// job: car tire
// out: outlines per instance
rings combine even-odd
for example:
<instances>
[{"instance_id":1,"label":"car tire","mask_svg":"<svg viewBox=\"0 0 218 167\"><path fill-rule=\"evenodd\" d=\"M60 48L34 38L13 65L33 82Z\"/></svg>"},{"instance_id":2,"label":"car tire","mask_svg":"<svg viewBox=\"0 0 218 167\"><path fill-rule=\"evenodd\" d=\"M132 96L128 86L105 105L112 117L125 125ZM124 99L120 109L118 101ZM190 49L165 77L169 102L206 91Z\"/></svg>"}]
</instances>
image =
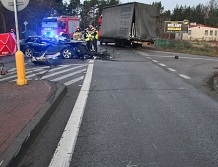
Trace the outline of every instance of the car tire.
<instances>
[{"instance_id":1,"label":"car tire","mask_svg":"<svg viewBox=\"0 0 218 167\"><path fill-rule=\"evenodd\" d=\"M27 58L33 57L33 49L29 48L26 48L24 51L24 56L29 57Z\"/></svg>"},{"instance_id":2,"label":"car tire","mask_svg":"<svg viewBox=\"0 0 218 167\"><path fill-rule=\"evenodd\" d=\"M62 50L61 53L61 54L64 59L68 59L72 58L73 54L71 49L70 48L66 48Z\"/></svg>"},{"instance_id":3,"label":"car tire","mask_svg":"<svg viewBox=\"0 0 218 167\"><path fill-rule=\"evenodd\" d=\"M24 51L24 55L29 58L32 57L33 57L33 53L34 53L33 49L32 49L28 47L28 49L27 47Z\"/></svg>"}]
</instances>

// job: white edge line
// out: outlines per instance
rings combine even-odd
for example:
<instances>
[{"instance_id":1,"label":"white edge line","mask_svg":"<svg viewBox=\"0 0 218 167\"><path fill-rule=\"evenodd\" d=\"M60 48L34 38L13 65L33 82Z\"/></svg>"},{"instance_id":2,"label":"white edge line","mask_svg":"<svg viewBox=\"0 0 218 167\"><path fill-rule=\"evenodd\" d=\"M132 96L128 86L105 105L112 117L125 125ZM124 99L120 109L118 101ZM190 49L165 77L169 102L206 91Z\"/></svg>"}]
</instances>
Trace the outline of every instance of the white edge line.
<instances>
[{"instance_id":1,"label":"white edge line","mask_svg":"<svg viewBox=\"0 0 218 167\"><path fill-rule=\"evenodd\" d=\"M85 107L89 92L94 64L89 64L85 78L81 89L76 102L69 119L61 138L55 152L51 161L49 165L49 167L69 167L74 149L79 131L80 126L82 119Z\"/></svg>"}]
</instances>

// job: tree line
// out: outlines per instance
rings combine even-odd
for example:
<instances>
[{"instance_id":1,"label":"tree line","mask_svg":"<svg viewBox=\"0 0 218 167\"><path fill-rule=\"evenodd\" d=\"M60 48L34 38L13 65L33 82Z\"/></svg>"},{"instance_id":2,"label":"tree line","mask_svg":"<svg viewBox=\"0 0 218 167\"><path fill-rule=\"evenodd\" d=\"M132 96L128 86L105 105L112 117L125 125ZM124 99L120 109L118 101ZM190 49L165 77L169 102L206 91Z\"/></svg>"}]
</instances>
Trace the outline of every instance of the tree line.
<instances>
[{"instance_id":1,"label":"tree line","mask_svg":"<svg viewBox=\"0 0 218 167\"><path fill-rule=\"evenodd\" d=\"M68 15L78 17L80 18L80 26L83 30L90 25L97 26L98 24L98 19L101 14L104 7L107 6L119 4L123 3L119 0L87 0L82 3L78 0L70 0L67 2L63 0L30 0L28 6L23 10L18 12L18 16L19 30L21 32L25 30L24 22L26 21L28 22L27 29L33 30L40 34L40 24L43 17L51 16ZM161 2L154 2L150 5L154 5L158 7L160 12L160 16L157 20L157 36L164 36L163 28L164 22L169 20L176 21L181 21L185 19L189 20L189 22L195 22L199 24L204 24L209 26L218 27L218 0L211 0L204 4L199 4L195 6L179 6L177 5L172 11L168 10L164 10L164 7ZM12 12L3 7L3 6L0 2L0 33L4 33L9 32L11 28L15 29L15 25L14 12Z\"/></svg>"}]
</instances>

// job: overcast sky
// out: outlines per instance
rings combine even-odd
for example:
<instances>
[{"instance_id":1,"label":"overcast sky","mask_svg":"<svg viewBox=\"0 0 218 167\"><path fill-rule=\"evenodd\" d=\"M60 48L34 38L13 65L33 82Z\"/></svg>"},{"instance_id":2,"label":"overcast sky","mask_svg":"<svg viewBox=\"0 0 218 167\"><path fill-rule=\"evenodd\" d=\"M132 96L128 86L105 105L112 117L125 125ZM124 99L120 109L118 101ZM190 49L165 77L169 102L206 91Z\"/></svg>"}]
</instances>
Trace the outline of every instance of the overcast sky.
<instances>
[{"instance_id":1,"label":"overcast sky","mask_svg":"<svg viewBox=\"0 0 218 167\"><path fill-rule=\"evenodd\" d=\"M201 4L205 5L211 0L119 0L123 3L132 2L139 2L147 4L152 4L154 2L159 2L161 1L163 7L164 5L164 10L171 10L171 11L175 8L178 3L179 6L183 5L181 6L196 6L201 3ZM81 3L83 3L83 0L80 0Z\"/></svg>"}]
</instances>

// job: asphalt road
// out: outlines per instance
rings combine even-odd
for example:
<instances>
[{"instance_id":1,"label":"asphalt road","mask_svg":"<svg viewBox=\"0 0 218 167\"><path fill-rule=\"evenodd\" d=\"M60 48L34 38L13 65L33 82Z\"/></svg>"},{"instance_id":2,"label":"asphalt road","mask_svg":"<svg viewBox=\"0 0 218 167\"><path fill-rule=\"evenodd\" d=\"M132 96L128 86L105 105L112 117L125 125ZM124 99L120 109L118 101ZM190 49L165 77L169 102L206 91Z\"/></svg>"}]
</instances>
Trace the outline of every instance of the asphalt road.
<instances>
[{"instance_id":1,"label":"asphalt road","mask_svg":"<svg viewBox=\"0 0 218 167\"><path fill-rule=\"evenodd\" d=\"M174 59L174 53L166 53L147 50L143 49L117 48L109 46L103 46L103 48L114 54L115 58L111 61L94 60L94 68L90 90L73 156L70 167L130 167L135 166L142 167L146 166L153 167L161 167L165 166L169 167L194 166L203 167L208 166L213 167L218 166L217 158L218 146L217 139L218 135L217 130L218 126L217 122L218 116L217 110L218 106L216 93L205 86L208 80L216 70L217 64L217 59L207 61L201 56L178 54L179 59ZM68 92L65 98L59 106L37 139L21 162L20 167L32 166L30 167L48 166L52 157L79 93L82 82L77 85L72 85L68 86ZM67 63L72 63L72 59Z\"/></svg>"},{"instance_id":2,"label":"asphalt road","mask_svg":"<svg viewBox=\"0 0 218 167\"><path fill-rule=\"evenodd\" d=\"M91 92L89 96L73 157L71 167L80 166L116 167L143 166L178 167L185 166L207 166L214 167L218 165L217 158L218 145L217 140L217 121L218 115L217 111L218 105L216 101L191 84L190 79L186 79L165 69L165 66L161 66L138 54L130 50L120 50L120 54L116 57L118 61L102 62L95 62L95 66L91 86Z\"/></svg>"}]
</instances>

